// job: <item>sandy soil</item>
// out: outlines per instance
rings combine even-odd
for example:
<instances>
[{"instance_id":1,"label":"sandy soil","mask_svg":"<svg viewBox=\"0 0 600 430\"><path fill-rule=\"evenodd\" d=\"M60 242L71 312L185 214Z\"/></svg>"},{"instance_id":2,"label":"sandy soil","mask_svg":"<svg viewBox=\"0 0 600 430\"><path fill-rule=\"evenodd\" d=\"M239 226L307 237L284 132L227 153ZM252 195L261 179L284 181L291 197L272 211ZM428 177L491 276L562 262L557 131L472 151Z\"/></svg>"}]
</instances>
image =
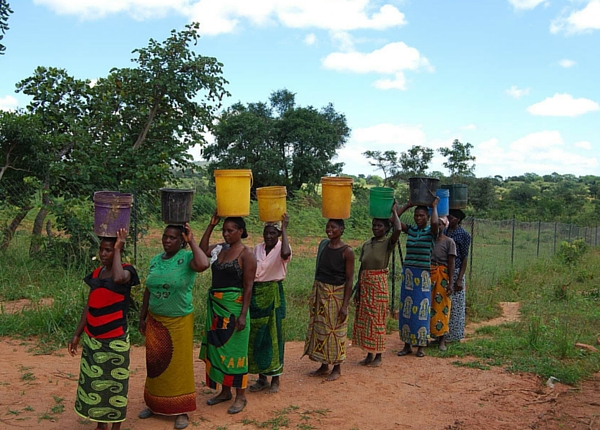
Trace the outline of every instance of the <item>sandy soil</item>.
<instances>
[{"instance_id":1,"label":"sandy soil","mask_svg":"<svg viewBox=\"0 0 600 430\"><path fill-rule=\"evenodd\" d=\"M232 416L225 413L230 403L209 407L205 401L215 393L204 385L204 363L196 361L197 411L190 416L190 428L217 429L287 428L294 429L441 429L450 430L473 429L600 429L600 374L578 387L570 387L557 383L551 388L538 378L529 374L509 374L501 368L485 370L457 366L452 363L463 359L406 356L401 358L395 355L402 345L396 332L388 337L388 348L381 368L369 368L356 364L365 356L359 348L350 346L342 377L338 381L329 382L306 375L318 365L305 358L301 359L303 343L291 342L286 345L286 369L279 394L248 393L248 405L242 413ZM96 425L78 417L72 410L80 359L70 357L65 350L43 355L35 355L35 338L28 341L5 338L0 341L0 429L24 428L55 429L93 429ZM155 417L141 421L136 415L144 406L142 397L145 374L145 352L143 347L134 347L131 354L131 371L128 418L121 429L172 429L174 420L169 417ZM483 324L498 324L519 319L519 304L501 303L505 315ZM471 336L479 325L470 325L467 331ZM27 304L19 303L18 309Z\"/></svg>"}]
</instances>

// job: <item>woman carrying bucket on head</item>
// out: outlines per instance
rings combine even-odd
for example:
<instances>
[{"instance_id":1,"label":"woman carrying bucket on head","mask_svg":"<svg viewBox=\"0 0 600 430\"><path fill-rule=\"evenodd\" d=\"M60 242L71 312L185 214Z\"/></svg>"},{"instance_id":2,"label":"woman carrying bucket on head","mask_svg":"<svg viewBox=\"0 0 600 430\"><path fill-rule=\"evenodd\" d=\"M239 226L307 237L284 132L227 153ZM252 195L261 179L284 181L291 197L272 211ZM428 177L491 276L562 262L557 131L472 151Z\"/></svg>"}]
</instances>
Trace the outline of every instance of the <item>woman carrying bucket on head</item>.
<instances>
[{"instance_id":1,"label":"woman carrying bucket on head","mask_svg":"<svg viewBox=\"0 0 600 430\"><path fill-rule=\"evenodd\" d=\"M122 263L121 257L127 234L126 230L122 228L116 232L117 237L100 237L99 255L102 265L83 279L90 289L87 302L73 337L68 344L68 351L72 357L76 355L81 335L85 332L83 343L80 375L75 404L75 410L80 416L97 422L96 430L108 430L108 424L112 423L112 430L119 430L126 417L128 394L130 347L127 319L131 288L140 283L136 270L131 265Z\"/></svg>"},{"instance_id":2,"label":"woman carrying bucket on head","mask_svg":"<svg viewBox=\"0 0 600 430\"><path fill-rule=\"evenodd\" d=\"M240 241L248 236L244 219L240 217L228 217L224 219L222 235L225 242L209 245L210 237L220 218L215 211L202 237L201 246L206 255L212 257L212 282L208 294L205 333L201 343L200 358L205 362L206 372L206 384L215 390L219 384L222 388L218 395L208 400L207 405L212 406L232 399L232 388L236 389L235 401L227 411L231 415L241 412L247 404L245 393L248 369L248 349L250 329L249 310L256 270L256 260L251 250Z\"/></svg>"},{"instance_id":3,"label":"woman carrying bucket on head","mask_svg":"<svg viewBox=\"0 0 600 430\"><path fill-rule=\"evenodd\" d=\"M291 259L292 253L288 240L287 231L289 220L288 213L284 213L281 222L266 222L263 231L264 242L255 246L253 251L257 261L257 267L250 306L250 312L249 369L250 373L260 374L258 381L249 387L249 391L255 392L267 389L269 393L277 393L280 385L280 376L283 372L285 340L283 330L283 321L286 315L286 305L283 284L287 270L287 265ZM271 383L266 379L271 375Z\"/></svg>"},{"instance_id":4,"label":"woman carrying bucket on head","mask_svg":"<svg viewBox=\"0 0 600 430\"><path fill-rule=\"evenodd\" d=\"M456 255L456 246L453 240L445 235L443 231L448 225L448 220L446 216L440 216L438 223L438 236L432 252L431 265L432 298L430 328L431 336L437 338L439 342L439 350L446 351L445 338L449 330L448 325L451 308L451 296L453 292L455 259Z\"/></svg>"},{"instance_id":5,"label":"woman carrying bucket on head","mask_svg":"<svg viewBox=\"0 0 600 430\"><path fill-rule=\"evenodd\" d=\"M192 292L197 272L201 272L207 269L209 264L208 259L196 243L190 225L168 225L164 230L162 237L162 244L164 252L153 257L151 261L140 316L139 332L146 337L146 359L147 375L144 392L144 398L147 408L141 411L138 416L143 420L155 414L166 415L177 415L174 429L182 429L188 426L189 418L187 414L196 410L196 389L194 380L193 351L194 307L192 303ZM192 251L184 250L188 243Z\"/></svg>"},{"instance_id":6,"label":"woman carrying bucket on head","mask_svg":"<svg viewBox=\"0 0 600 430\"><path fill-rule=\"evenodd\" d=\"M432 214L430 220L427 206L416 206L413 217L415 225L408 225L401 223L402 231L408 234L401 287L399 318L399 327L401 340L405 343L403 349L396 354L400 356L404 356L412 353L412 345L417 346L417 357L424 357L423 348L427 346L429 337L430 319L431 285L430 271L431 267L431 256L438 230L438 220L437 207L440 197L435 197L432 204ZM399 217L408 209L415 206L410 201L397 211Z\"/></svg>"},{"instance_id":7,"label":"woman carrying bucket on head","mask_svg":"<svg viewBox=\"0 0 600 430\"><path fill-rule=\"evenodd\" d=\"M355 344L365 350L368 354L359 364L374 367L381 366L381 355L385 350L387 309L389 296L387 283L389 259L398 241L401 231L401 224L396 211L396 206L394 202L390 219L374 218L372 222L373 237L362 245L358 278L358 287L355 293L356 315L353 328L353 337ZM393 226L392 234L388 235Z\"/></svg>"},{"instance_id":8,"label":"woman carrying bucket on head","mask_svg":"<svg viewBox=\"0 0 600 430\"><path fill-rule=\"evenodd\" d=\"M341 240L345 227L343 219L329 219L326 226L327 239L322 240L318 249L316 265L315 278L309 302L310 316L303 355L308 355L310 359L321 363L320 367L308 375L312 376L326 376L326 381L333 381L341 377L341 364L345 361L348 315L348 306L351 294L354 274L354 251ZM334 366L330 374L329 364Z\"/></svg>"}]
</instances>

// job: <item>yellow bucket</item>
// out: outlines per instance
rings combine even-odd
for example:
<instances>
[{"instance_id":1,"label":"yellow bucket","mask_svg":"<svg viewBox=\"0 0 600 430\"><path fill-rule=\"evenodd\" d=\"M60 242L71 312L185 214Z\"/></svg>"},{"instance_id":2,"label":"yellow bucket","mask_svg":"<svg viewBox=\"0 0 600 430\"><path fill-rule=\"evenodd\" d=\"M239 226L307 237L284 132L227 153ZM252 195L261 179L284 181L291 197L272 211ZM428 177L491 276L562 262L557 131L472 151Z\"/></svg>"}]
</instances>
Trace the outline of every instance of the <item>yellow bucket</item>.
<instances>
[{"instance_id":1,"label":"yellow bucket","mask_svg":"<svg viewBox=\"0 0 600 430\"><path fill-rule=\"evenodd\" d=\"M252 171L248 169L238 169L234 170L215 170L214 174L216 186L216 194L217 212L220 217L237 216L248 216L250 213L250 191L253 182Z\"/></svg>"},{"instance_id":2,"label":"yellow bucket","mask_svg":"<svg viewBox=\"0 0 600 430\"><path fill-rule=\"evenodd\" d=\"M345 177L321 177L322 193L322 217L329 219L345 219L350 218L350 212L352 196L352 191L353 179Z\"/></svg>"},{"instance_id":3,"label":"yellow bucket","mask_svg":"<svg viewBox=\"0 0 600 430\"><path fill-rule=\"evenodd\" d=\"M259 219L263 222L274 222L281 221L283 215L286 211L286 199L287 191L285 186L271 186L267 187L256 188L256 194L258 203Z\"/></svg>"}]
</instances>

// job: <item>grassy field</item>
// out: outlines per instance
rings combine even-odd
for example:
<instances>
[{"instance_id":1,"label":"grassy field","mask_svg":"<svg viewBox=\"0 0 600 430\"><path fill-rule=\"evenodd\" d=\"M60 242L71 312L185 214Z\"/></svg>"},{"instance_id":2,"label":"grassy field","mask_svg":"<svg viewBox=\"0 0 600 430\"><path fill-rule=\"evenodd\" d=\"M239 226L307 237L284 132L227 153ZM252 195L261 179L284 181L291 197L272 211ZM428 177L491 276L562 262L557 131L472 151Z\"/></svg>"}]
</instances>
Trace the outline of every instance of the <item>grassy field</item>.
<instances>
[{"instance_id":1,"label":"grassy field","mask_svg":"<svg viewBox=\"0 0 600 430\"><path fill-rule=\"evenodd\" d=\"M597 323L600 319L600 251L591 248L579 259L566 264L564 259L552 257L547 240L542 254L538 257L537 235L521 235L515 245L512 267L510 263L510 233L507 229L491 228L477 232L473 256L473 267L467 290L468 318L475 321L488 319L498 315L500 301L519 301L522 305L522 321L495 327L482 328L472 341L451 346L445 354L431 348L431 353L445 357L472 356L476 358L470 365L478 367L503 366L512 371L529 371L545 377L553 376L566 383L575 383L600 370L600 354L576 348L576 342L594 345L600 333ZM88 289L81 280L86 274L82 269L67 265L51 265L46 261L28 258L28 234L20 229L8 250L0 254L0 299L7 301L26 298L38 303L43 298L54 298L51 306L34 306L17 314L0 313L0 336L38 336L41 349L53 349L65 345L72 335L85 303ZM285 284L287 299L287 340L300 340L304 338L308 318L307 299L312 283L316 250L324 223L319 213L301 212L289 230L294 254ZM158 225L138 243L136 265L143 281L151 257L161 251L160 238L161 231ZM196 324L195 331L198 340L202 335L206 293L210 282L209 271L197 276L194 299ZM135 289L130 319L132 340L137 343L143 341L137 331L138 311L142 290L141 286ZM369 237L369 230L349 227L344 236L358 254L360 244ZM259 223L250 224L250 237L247 242L250 246L261 240ZM205 220L192 224L198 241L206 224ZM395 302L397 307L399 280L396 276ZM396 322L390 319L389 328L395 330ZM215 232L213 241L221 240ZM395 270L399 273L399 258Z\"/></svg>"}]
</instances>

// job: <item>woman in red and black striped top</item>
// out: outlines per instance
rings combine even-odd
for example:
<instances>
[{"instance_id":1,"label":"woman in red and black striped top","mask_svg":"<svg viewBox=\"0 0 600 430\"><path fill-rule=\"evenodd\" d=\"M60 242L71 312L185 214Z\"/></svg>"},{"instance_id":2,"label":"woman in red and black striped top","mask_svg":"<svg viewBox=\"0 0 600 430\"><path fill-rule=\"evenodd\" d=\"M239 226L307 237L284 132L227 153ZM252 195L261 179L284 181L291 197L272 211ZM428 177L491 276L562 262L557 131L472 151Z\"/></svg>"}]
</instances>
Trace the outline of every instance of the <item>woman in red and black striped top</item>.
<instances>
[{"instance_id":1,"label":"woman in red and black striped top","mask_svg":"<svg viewBox=\"0 0 600 430\"><path fill-rule=\"evenodd\" d=\"M127 324L131 287L140 283L136 270L130 264L122 264L121 255L127 234L124 229L119 229L116 238L100 238L99 255L102 266L83 279L90 287L90 292L79 323L72 339L68 345L68 350L72 357L76 355L81 335L85 332L82 346L81 371L75 404L75 410L80 416L97 422L96 430L108 430L108 424L112 422L112 430L119 430L126 416L129 370L129 353L130 347Z\"/></svg>"}]
</instances>

